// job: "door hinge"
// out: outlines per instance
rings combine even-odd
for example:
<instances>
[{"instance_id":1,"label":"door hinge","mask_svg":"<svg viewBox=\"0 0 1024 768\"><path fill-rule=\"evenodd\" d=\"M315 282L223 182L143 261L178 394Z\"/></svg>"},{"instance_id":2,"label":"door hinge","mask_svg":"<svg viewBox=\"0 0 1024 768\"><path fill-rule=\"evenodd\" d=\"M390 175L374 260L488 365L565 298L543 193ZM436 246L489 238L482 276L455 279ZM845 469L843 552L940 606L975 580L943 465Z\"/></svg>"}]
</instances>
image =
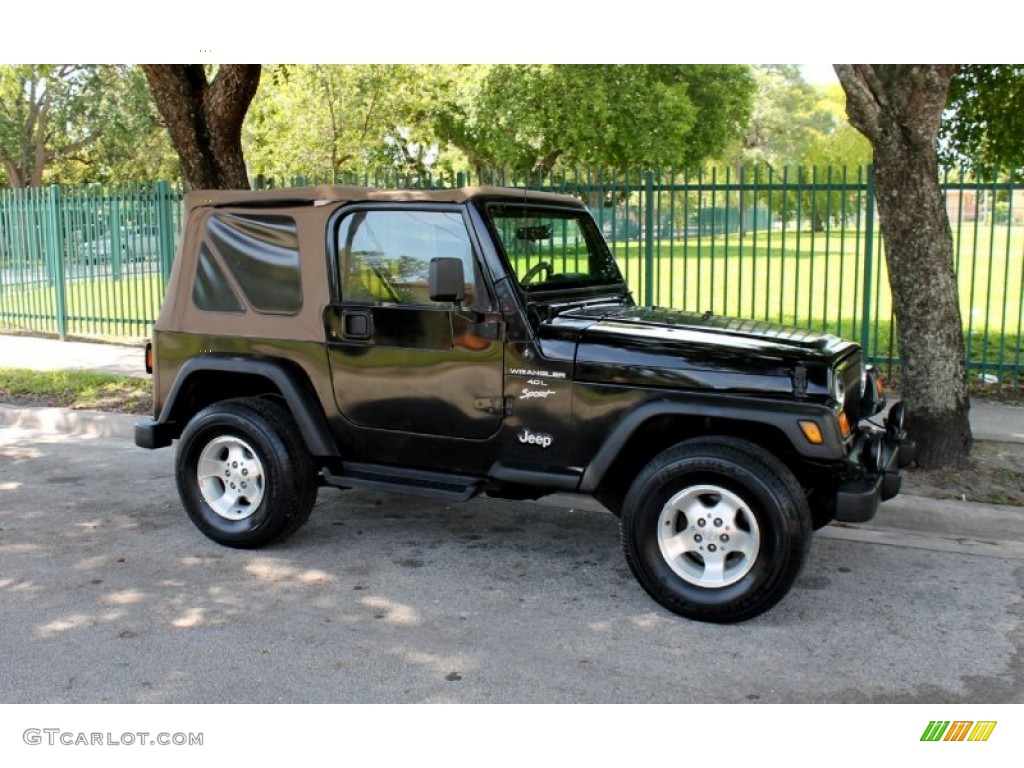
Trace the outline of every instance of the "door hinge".
<instances>
[{"instance_id":1,"label":"door hinge","mask_svg":"<svg viewBox=\"0 0 1024 768\"><path fill-rule=\"evenodd\" d=\"M492 340L499 340L502 336L503 322L496 320L490 320L486 321L473 323L470 327L471 333L477 337Z\"/></svg>"}]
</instances>

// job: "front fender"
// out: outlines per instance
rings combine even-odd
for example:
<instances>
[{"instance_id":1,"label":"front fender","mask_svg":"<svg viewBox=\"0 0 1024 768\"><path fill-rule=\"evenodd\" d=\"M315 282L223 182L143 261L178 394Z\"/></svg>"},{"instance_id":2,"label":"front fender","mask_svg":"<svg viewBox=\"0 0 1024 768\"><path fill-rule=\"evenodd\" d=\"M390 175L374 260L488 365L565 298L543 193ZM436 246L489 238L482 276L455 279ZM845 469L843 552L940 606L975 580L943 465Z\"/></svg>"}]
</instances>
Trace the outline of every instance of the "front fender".
<instances>
[{"instance_id":1,"label":"front fender","mask_svg":"<svg viewBox=\"0 0 1024 768\"><path fill-rule=\"evenodd\" d=\"M667 416L709 418L749 424L752 430L760 426L774 428L784 435L798 454L810 460L825 462L842 460L846 454L846 449L838 429L834 411L822 404L771 401L770 405L763 400L752 403L742 398L693 394L682 400L659 400L642 403L621 418L606 438L584 472L579 491L593 494L599 487L602 479L633 435L652 419ZM817 446L805 438L799 424L800 420L816 422L824 440Z\"/></svg>"}]
</instances>

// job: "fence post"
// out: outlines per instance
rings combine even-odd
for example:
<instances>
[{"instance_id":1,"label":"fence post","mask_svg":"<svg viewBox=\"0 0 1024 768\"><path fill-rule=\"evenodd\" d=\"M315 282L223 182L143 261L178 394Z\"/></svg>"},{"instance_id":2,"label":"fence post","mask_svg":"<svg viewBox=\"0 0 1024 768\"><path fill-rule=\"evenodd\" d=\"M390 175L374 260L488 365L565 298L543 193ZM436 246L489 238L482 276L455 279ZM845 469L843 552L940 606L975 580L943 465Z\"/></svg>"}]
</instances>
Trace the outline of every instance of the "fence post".
<instances>
[{"instance_id":1,"label":"fence post","mask_svg":"<svg viewBox=\"0 0 1024 768\"><path fill-rule=\"evenodd\" d=\"M861 335L860 342L865 361L871 360L871 353L869 349L871 317L871 286L873 275L873 252L875 197L874 168L873 164L869 164L867 168L867 175L864 265L861 326Z\"/></svg>"},{"instance_id":2,"label":"fence post","mask_svg":"<svg viewBox=\"0 0 1024 768\"><path fill-rule=\"evenodd\" d=\"M173 220L171 205L171 193L169 181L163 180L157 183L157 193L158 199L157 212L159 239L159 253L160 271L164 280L168 280L174 254L174 243Z\"/></svg>"},{"instance_id":3,"label":"fence post","mask_svg":"<svg viewBox=\"0 0 1024 768\"><path fill-rule=\"evenodd\" d=\"M66 340L67 328L66 283L64 264L63 239L60 210L61 200L59 185L52 185L48 188L45 224L45 250L51 281L54 287L55 307L55 319L60 340Z\"/></svg>"},{"instance_id":4,"label":"fence post","mask_svg":"<svg viewBox=\"0 0 1024 768\"><path fill-rule=\"evenodd\" d=\"M644 285L644 305L653 306L654 302L654 174L654 170L646 170L645 175L645 239L644 256L645 262Z\"/></svg>"},{"instance_id":5,"label":"fence post","mask_svg":"<svg viewBox=\"0 0 1024 768\"><path fill-rule=\"evenodd\" d=\"M111 265L111 277L116 282L121 280L124 253L123 248L121 220L121 200L123 195L124 187L118 186L113 199L108 201L110 210L109 223L109 233Z\"/></svg>"}]
</instances>

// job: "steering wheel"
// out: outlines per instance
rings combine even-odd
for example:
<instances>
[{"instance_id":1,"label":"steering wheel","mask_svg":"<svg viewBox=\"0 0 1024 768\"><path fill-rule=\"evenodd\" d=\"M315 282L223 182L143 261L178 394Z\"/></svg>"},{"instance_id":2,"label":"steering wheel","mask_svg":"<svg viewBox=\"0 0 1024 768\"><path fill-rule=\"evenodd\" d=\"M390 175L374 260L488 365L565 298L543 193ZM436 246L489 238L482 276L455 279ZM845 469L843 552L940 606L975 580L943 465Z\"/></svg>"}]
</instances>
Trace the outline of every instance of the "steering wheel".
<instances>
[{"instance_id":1,"label":"steering wheel","mask_svg":"<svg viewBox=\"0 0 1024 768\"><path fill-rule=\"evenodd\" d=\"M546 272L545 280L550 279L553 270L551 264L545 261L541 261L534 265L524 274L520 280L521 285L526 286L542 271Z\"/></svg>"}]
</instances>

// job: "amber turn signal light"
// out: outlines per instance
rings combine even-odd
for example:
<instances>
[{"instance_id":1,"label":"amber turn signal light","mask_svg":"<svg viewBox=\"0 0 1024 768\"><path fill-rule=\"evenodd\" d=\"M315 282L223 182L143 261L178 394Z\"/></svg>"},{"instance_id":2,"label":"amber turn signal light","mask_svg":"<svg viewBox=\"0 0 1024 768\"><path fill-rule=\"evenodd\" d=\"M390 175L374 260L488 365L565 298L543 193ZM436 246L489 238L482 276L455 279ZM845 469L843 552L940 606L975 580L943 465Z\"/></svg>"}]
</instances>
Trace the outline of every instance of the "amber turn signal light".
<instances>
[{"instance_id":1,"label":"amber turn signal light","mask_svg":"<svg viewBox=\"0 0 1024 768\"><path fill-rule=\"evenodd\" d=\"M824 441L822 433L817 423L813 421L799 421L799 425L806 439L811 443L817 445L821 445Z\"/></svg>"}]
</instances>

